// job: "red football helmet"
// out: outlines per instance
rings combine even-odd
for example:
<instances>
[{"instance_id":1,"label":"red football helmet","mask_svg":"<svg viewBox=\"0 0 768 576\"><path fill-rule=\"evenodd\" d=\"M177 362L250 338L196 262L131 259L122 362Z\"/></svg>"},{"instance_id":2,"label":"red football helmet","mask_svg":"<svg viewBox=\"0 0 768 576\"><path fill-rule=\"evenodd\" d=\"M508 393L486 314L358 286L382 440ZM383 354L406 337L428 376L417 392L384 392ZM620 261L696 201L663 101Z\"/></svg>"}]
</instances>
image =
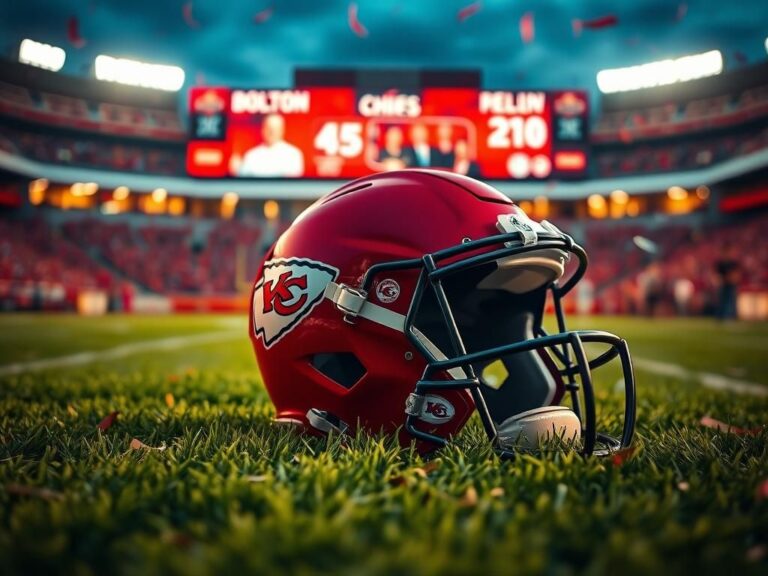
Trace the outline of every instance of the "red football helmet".
<instances>
[{"instance_id":1,"label":"red football helmet","mask_svg":"<svg viewBox=\"0 0 768 576\"><path fill-rule=\"evenodd\" d=\"M358 427L375 432L400 430L401 443L417 440L420 451L443 446L477 410L488 435L501 454L510 456L516 446L531 447L550 435L577 441L585 454L610 452L631 443L635 418L634 378L626 341L601 331L566 331L561 299L586 272L587 255L571 238L546 221L537 224L503 194L476 180L443 171L404 170L378 174L353 181L317 201L294 221L268 252L257 274L252 293L250 334L266 388L275 406L277 421L294 423L317 433L353 431ZM624 423L620 438L597 432L591 370L618 356L621 360L625 387ZM541 328L547 292L552 293L560 333L549 335ZM588 361L583 343L607 344L607 350ZM576 271L560 285L570 256L577 256ZM567 392L571 408L558 405Z\"/></svg>"}]
</instances>

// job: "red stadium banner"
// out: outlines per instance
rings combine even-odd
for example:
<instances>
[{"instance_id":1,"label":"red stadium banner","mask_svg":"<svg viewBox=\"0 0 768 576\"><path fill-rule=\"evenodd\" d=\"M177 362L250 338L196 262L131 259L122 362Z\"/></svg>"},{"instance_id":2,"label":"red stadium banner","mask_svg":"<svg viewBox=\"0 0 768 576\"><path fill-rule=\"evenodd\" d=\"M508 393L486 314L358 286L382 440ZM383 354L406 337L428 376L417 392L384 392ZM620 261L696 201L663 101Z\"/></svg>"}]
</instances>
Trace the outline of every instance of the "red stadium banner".
<instances>
[{"instance_id":1,"label":"red stadium banner","mask_svg":"<svg viewBox=\"0 0 768 576\"><path fill-rule=\"evenodd\" d=\"M470 88L424 88L411 94L393 89L376 93L349 87L319 87L277 90L194 87L190 92L189 106L191 131L186 165L191 176L213 178L317 178L350 179L375 172L408 167L430 167L450 170L476 177L491 179L541 180L553 178L577 178L585 176L588 168L588 101L584 91L507 91Z\"/></svg>"}]
</instances>

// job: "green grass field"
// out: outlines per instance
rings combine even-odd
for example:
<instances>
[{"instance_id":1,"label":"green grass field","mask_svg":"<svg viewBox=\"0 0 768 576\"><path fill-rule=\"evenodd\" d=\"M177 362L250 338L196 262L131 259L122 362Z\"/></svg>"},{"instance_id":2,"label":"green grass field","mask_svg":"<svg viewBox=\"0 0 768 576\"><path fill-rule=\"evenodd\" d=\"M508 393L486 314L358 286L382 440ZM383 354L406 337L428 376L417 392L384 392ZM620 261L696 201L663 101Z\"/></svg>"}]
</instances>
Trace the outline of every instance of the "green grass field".
<instances>
[{"instance_id":1,"label":"green grass field","mask_svg":"<svg viewBox=\"0 0 768 576\"><path fill-rule=\"evenodd\" d=\"M389 438L307 439L270 426L272 410L259 378L247 338L246 319L222 316L85 318L18 315L0 317L0 571L4 574L287 574L636 574L659 573L768 574L768 498L760 494L768 483L768 410L768 325L720 324L708 320L582 319L572 327L600 327L625 335L638 362L638 430L635 454L622 465L560 453L501 463L483 443L483 435L476 421L428 467L413 451L398 449ZM613 426L622 398L615 392L619 371L596 372L603 424ZM745 436L700 425L705 415L754 432ZM120 417L106 433L96 427L103 418L116 409ZM741 393L713 388L735 385ZM131 447L134 438L150 447Z\"/></svg>"}]
</instances>

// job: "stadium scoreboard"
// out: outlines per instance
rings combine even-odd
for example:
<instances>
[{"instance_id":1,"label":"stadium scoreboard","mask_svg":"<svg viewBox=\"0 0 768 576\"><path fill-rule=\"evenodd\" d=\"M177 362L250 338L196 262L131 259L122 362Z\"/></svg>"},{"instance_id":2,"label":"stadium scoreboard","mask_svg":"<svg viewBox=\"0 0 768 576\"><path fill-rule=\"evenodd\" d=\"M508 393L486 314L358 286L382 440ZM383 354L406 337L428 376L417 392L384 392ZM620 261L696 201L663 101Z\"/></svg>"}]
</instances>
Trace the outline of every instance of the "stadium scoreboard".
<instances>
[{"instance_id":1,"label":"stadium scoreboard","mask_svg":"<svg viewBox=\"0 0 768 576\"><path fill-rule=\"evenodd\" d=\"M350 179L375 172L406 167L435 167L488 179L536 180L585 177L588 165L588 101L585 92L574 90L546 91L510 91L460 87L425 87L409 92L393 89L377 92L351 87L322 86L280 90L197 87L191 89L189 98L190 132L187 155L187 169L191 176L209 178L315 178Z\"/></svg>"}]
</instances>

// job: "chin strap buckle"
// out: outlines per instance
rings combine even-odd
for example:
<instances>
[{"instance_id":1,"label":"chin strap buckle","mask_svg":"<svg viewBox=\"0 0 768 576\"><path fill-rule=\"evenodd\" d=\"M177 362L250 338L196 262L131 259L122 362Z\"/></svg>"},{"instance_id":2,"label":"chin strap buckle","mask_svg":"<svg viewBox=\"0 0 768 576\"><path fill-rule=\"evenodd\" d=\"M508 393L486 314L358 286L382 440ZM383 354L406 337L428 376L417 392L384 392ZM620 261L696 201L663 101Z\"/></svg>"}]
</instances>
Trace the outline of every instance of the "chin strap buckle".
<instances>
[{"instance_id":1,"label":"chin strap buckle","mask_svg":"<svg viewBox=\"0 0 768 576\"><path fill-rule=\"evenodd\" d=\"M344 321L350 324L354 324L354 320L360 313L367 300L367 292L363 290L354 288L345 284L338 284L331 282L326 288L326 295L344 315Z\"/></svg>"},{"instance_id":2,"label":"chin strap buckle","mask_svg":"<svg viewBox=\"0 0 768 576\"><path fill-rule=\"evenodd\" d=\"M326 434L333 432L337 434L345 434L349 428L348 424L329 412L321 410L312 407L306 414L307 420L311 426L317 430Z\"/></svg>"},{"instance_id":3,"label":"chin strap buckle","mask_svg":"<svg viewBox=\"0 0 768 576\"><path fill-rule=\"evenodd\" d=\"M421 416L426 403L426 396L414 393L410 393L405 402L405 414L417 417Z\"/></svg>"},{"instance_id":4,"label":"chin strap buckle","mask_svg":"<svg viewBox=\"0 0 768 576\"><path fill-rule=\"evenodd\" d=\"M538 235L531 225L527 222L527 218L518 214L504 214L497 217L497 229L503 233L510 233L517 232L519 233L524 246L533 245L537 244L538 240ZM511 243L504 243L507 247L511 247Z\"/></svg>"}]
</instances>

